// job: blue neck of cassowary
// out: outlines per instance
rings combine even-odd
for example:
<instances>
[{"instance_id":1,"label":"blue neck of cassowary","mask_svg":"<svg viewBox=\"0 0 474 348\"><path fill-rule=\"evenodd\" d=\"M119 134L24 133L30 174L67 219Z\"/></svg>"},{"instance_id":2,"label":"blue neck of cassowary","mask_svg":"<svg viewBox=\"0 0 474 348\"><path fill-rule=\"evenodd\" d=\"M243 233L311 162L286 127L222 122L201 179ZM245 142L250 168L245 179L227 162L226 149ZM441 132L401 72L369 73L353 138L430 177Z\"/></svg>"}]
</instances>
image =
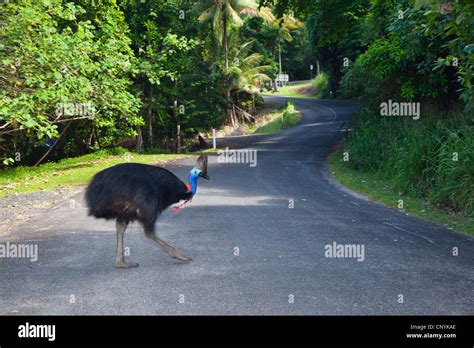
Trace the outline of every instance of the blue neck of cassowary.
<instances>
[{"instance_id":1,"label":"blue neck of cassowary","mask_svg":"<svg viewBox=\"0 0 474 348\"><path fill-rule=\"evenodd\" d=\"M193 168L189 173L188 177L189 185L189 193L190 191L193 195L196 193L197 189L197 180L201 172L202 171L196 168Z\"/></svg>"}]
</instances>

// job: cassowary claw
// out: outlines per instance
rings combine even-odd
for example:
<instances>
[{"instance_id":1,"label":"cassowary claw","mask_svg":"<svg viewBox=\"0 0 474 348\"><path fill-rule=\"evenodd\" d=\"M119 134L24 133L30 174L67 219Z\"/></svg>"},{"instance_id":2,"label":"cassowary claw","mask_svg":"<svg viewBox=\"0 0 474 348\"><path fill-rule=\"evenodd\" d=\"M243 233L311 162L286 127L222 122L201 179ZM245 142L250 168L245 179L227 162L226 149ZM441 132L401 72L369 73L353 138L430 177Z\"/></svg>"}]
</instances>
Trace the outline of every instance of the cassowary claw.
<instances>
[{"instance_id":1,"label":"cassowary claw","mask_svg":"<svg viewBox=\"0 0 474 348\"><path fill-rule=\"evenodd\" d=\"M120 262L116 262L115 265L116 268L134 268L139 266L139 264L135 262L129 261L118 261Z\"/></svg>"},{"instance_id":2,"label":"cassowary claw","mask_svg":"<svg viewBox=\"0 0 474 348\"><path fill-rule=\"evenodd\" d=\"M173 258L179 259L177 260L188 262L193 260L191 258L181 254L178 252L177 254L171 255Z\"/></svg>"}]
</instances>

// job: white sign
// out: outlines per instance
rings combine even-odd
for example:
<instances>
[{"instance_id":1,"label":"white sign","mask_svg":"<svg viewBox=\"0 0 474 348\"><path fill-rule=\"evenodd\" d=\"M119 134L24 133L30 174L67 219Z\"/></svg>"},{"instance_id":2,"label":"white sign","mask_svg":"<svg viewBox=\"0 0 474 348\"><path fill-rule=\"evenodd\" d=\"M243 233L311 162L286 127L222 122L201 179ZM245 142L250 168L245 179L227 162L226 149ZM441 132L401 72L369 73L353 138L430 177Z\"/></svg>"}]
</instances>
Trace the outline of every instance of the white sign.
<instances>
[{"instance_id":1,"label":"white sign","mask_svg":"<svg viewBox=\"0 0 474 348\"><path fill-rule=\"evenodd\" d=\"M287 74L277 74L276 81L279 82L288 82L289 80L289 75Z\"/></svg>"},{"instance_id":2,"label":"white sign","mask_svg":"<svg viewBox=\"0 0 474 348\"><path fill-rule=\"evenodd\" d=\"M212 137L213 149L216 149L216 130L214 127L212 130Z\"/></svg>"},{"instance_id":3,"label":"white sign","mask_svg":"<svg viewBox=\"0 0 474 348\"><path fill-rule=\"evenodd\" d=\"M313 70L313 65L310 65L310 70Z\"/></svg>"}]
</instances>

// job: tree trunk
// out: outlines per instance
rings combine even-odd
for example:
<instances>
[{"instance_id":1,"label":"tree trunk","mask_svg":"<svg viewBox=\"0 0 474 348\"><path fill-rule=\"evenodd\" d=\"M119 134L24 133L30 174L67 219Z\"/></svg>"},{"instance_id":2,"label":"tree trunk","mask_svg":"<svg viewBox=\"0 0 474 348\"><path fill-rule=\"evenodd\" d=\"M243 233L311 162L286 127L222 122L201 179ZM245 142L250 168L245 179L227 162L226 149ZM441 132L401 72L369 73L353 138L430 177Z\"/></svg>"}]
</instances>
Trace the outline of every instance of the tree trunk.
<instances>
[{"instance_id":1,"label":"tree trunk","mask_svg":"<svg viewBox=\"0 0 474 348\"><path fill-rule=\"evenodd\" d=\"M234 103L232 103L232 109L233 125L234 127L238 126L240 122L239 121L236 111L236 108Z\"/></svg>"},{"instance_id":2,"label":"tree trunk","mask_svg":"<svg viewBox=\"0 0 474 348\"><path fill-rule=\"evenodd\" d=\"M177 139L176 146L176 152L179 153L181 152L182 142L181 136L182 137L180 124L178 122L177 127L177 132L176 141Z\"/></svg>"},{"instance_id":3,"label":"tree trunk","mask_svg":"<svg viewBox=\"0 0 474 348\"><path fill-rule=\"evenodd\" d=\"M278 43L279 59L279 73L282 74L282 68L281 51L281 44L280 39L278 39Z\"/></svg>"},{"instance_id":4,"label":"tree trunk","mask_svg":"<svg viewBox=\"0 0 474 348\"><path fill-rule=\"evenodd\" d=\"M141 151L143 147L143 138L141 126L140 128L138 125L137 130L137 140L136 149L137 151Z\"/></svg>"},{"instance_id":5,"label":"tree trunk","mask_svg":"<svg viewBox=\"0 0 474 348\"><path fill-rule=\"evenodd\" d=\"M237 120L236 122L235 109L235 105L232 101L231 90L228 88L226 91L226 97L229 102L230 103L231 103L230 107L226 109L227 114L225 123L233 127L237 126L238 124Z\"/></svg>"},{"instance_id":6,"label":"tree trunk","mask_svg":"<svg viewBox=\"0 0 474 348\"><path fill-rule=\"evenodd\" d=\"M225 123L226 123L234 127L236 126L235 113L231 97L231 91L230 82L228 76L228 70L229 66L228 57L228 48L227 25L227 13L225 8L223 8L223 38L224 54L225 68L225 72L227 76L226 80L227 88L225 96L228 102L232 103L232 107L227 110L227 114Z\"/></svg>"},{"instance_id":7,"label":"tree trunk","mask_svg":"<svg viewBox=\"0 0 474 348\"><path fill-rule=\"evenodd\" d=\"M61 138L62 138L72 122L73 121L69 121L66 125L65 127L58 138L55 141L52 145L47 151L34 165L34 167L38 166L48 155L55 147L58 143Z\"/></svg>"},{"instance_id":8,"label":"tree trunk","mask_svg":"<svg viewBox=\"0 0 474 348\"><path fill-rule=\"evenodd\" d=\"M88 139L87 143L87 147L90 148L92 144L92 141L94 133L94 129L92 126L92 130Z\"/></svg>"},{"instance_id":9,"label":"tree trunk","mask_svg":"<svg viewBox=\"0 0 474 348\"><path fill-rule=\"evenodd\" d=\"M153 146L153 112L152 114L153 108L153 101L152 103L153 97L153 86L150 82L149 98L148 113L147 112L148 122L148 135L149 139L148 142L150 146Z\"/></svg>"},{"instance_id":10,"label":"tree trunk","mask_svg":"<svg viewBox=\"0 0 474 348\"><path fill-rule=\"evenodd\" d=\"M223 38L224 52L225 68L227 73L228 67L229 69L228 60L228 47L227 28L227 18L226 9L224 9L223 18Z\"/></svg>"},{"instance_id":11,"label":"tree trunk","mask_svg":"<svg viewBox=\"0 0 474 348\"><path fill-rule=\"evenodd\" d=\"M99 147L100 150L102 147L100 141L100 139L98 135L97 129L94 124L93 128L94 126L94 132L95 140L96 140Z\"/></svg>"}]
</instances>

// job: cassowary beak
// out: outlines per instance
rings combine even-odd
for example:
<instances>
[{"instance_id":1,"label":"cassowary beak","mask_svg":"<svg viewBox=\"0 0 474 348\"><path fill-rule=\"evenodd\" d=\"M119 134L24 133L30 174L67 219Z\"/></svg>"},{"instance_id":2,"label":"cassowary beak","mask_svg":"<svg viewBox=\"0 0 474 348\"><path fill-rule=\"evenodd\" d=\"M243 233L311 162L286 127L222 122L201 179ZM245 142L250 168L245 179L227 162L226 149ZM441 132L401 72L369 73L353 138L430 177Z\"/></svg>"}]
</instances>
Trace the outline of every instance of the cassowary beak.
<instances>
[{"instance_id":1,"label":"cassowary beak","mask_svg":"<svg viewBox=\"0 0 474 348\"><path fill-rule=\"evenodd\" d=\"M200 176L207 180L210 180L210 177L206 174L201 173Z\"/></svg>"}]
</instances>

